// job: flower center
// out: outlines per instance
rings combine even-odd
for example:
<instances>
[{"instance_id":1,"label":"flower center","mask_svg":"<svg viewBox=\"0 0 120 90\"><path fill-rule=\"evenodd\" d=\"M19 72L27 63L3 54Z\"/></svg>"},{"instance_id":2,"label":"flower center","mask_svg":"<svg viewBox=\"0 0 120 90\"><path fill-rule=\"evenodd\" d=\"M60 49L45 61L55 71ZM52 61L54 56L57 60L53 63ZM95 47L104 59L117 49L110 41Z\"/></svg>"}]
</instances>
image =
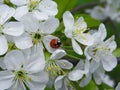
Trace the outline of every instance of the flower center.
<instances>
[{"instance_id":1,"label":"flower center","mask_svg":"<svg viewBox=\"0 0 120 90\"><path fill-rule=\"evenodd\" d=\"M57 63L55 60L51 60L47 61L47 62L45 70L49 73L49 75L53 77L53 76L57 76L65 74L64 73L64 72L61 68Z\"/></svg>"},{"instance_id":2,"label":"flower center","mask_svg":"<svg viewBox=\"0 0 120 90\"><path fill-rule=\"evenodd\" d=\"M30 8L29 11L31 11L35 9L40 2L39 0L30 0L29 7Z\"/></svg>"},{"instance_id":3,"label":"flower center","mask_svg":"<svg viewBox=\"0 0 120 90\"><path fill-rule=\"evenodd\" d=\"M15 71L15 75L16 79L23 80L26 78L26 72L24 70L20 70L16 72Z\"/></svg>"},{"instance_id":4,"label":"flower center","mask_svg":"<svg viewBox=\"0 0 120 90\"><path fill-rule=\"evenodd\" d=\"M41 40L43 35L39 32L38 32L31 34L32 36L32 41L34 45L38 44Z\"/></svg>"}]
</instances>

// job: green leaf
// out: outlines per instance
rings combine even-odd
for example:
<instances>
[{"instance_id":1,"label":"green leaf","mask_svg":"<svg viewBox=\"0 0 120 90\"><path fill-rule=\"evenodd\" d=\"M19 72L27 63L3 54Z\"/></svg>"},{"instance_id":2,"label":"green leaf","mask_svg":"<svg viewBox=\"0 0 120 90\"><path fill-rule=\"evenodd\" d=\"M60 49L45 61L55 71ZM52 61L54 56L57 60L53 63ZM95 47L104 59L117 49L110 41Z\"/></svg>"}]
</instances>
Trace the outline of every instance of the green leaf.
<instances>
[{"instance_id":1,"label":"green leaf","mask_svg":"<svg viewBox=\"0 0 120 90\"><path fill-rule=\"evenodd\" d=\"M55 0L56 4L57 2L58 8L58 13L56 17L60 19L62 18L64 12L68 10L70 10L74 7L75 7L78 2L78 0Z\"/></svg>"},{"instance_id":2,"label":"green leaf","mask_svg":"<svg viewBox=\"0 0 120 90\"><path fill-rule=\"evenodd\" d=\"M113 53L116 57L120 57L120 48L116 49Z\"/></svg>"},{"instance_id":3,"label":"green leaf","mask_svg":"<svg viewBox=\"0 0 120 90\"><path fill-rule=\"evenodd\" d=\"M91 80L91 82L86 86L82 89L80 90L97 90L98 87L97 87L95 83Z\"/></svg>"},{"instance_id":4,"label":"green leaf","mask_svg":"<svg viewBox=\"0 0 120 90\"><path fill-rule=\"evenodd\" d=\"M88 28L98 27L99 26L101 22L100 21L93 18L89 15L87 14L76 14L75 17L75 19L78 19L79 17L83 17L85 21L87 24Z\"/></svg>"}]
</instances>

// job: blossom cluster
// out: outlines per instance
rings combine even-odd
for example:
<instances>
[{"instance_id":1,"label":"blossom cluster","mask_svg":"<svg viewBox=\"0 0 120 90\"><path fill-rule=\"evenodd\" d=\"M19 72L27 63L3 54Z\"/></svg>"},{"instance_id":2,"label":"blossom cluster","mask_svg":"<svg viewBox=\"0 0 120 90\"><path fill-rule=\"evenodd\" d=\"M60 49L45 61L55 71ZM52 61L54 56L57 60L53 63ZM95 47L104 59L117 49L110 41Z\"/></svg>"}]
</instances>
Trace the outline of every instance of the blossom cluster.
<instances>
[{"instance_id":1,"label":"blossom cluster","mask_svg":"<svg viewBox=\"0 0 120 90\"><path fill-rule=\"evenodd\" d=\"M68 89L74 90L75 88L73 82L79 83L79 86L82 87L86 86L90 82L92 78L95 80L96 84L100 85L101 83L105 83L110 86L114 86L114 82L110 78L105 72L112 71L116 67L117 63L117 58L111 53L117 48L114 35L106 40L107 32L104 24L100 23L98 30L89 30L87 33L88 28L86 23L83 17L79 17L76 21L70 11L66 11L63 15L63 22L65 27L64 34L66 38L71 40L71 45L75 53L79 55L85 55L86 59L80 59L76 66L63 57L67 54L62 45L60 38L52 34L56 31L60 24L60 20L55 17L58 12L56 1L50 0L0 0L0 65L1 69L0 74L0 90L27 90L27 88L31 90L44 90L48 86L50 87L54 85L56 90L70 90ZM84 48L81 47L84 46Z\"/></svg>"},{"instance_id":2,"label":"blossom cluster","mask_svg":"<svg viewBox=\"0 0 120 90\"><path fill-rule=\"evenodd\" d=\"M120 22L120 1L118 0L100 0L103 5L98 5L96 6L92 9L87 9L86 12L90 14L93 18L100 20L105 20L109 18L114 21L119 22Z\"/></svg>"}]
</instances>

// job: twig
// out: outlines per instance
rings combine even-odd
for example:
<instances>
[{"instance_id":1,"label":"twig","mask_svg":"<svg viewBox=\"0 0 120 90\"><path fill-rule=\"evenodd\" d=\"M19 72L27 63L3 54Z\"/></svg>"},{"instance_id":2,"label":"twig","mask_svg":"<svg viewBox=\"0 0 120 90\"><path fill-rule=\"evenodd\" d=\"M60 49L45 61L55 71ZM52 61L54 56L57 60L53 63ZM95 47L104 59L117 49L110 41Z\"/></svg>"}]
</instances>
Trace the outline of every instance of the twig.
<instances>
[{"instance_id":1,"label":"twig","mask_svg":"<svg viewBox=\"0 0 120 90\"><path fill-rule=\"evenodd\" d=\"M80 5L76 7L72 10L70 11L73 13L74 13L81 10L82 9L88 8L94 6L98 5L98 3L96 2L92 2L90 3L85 4L81 5Z\"/></svg>"}]
</instances>

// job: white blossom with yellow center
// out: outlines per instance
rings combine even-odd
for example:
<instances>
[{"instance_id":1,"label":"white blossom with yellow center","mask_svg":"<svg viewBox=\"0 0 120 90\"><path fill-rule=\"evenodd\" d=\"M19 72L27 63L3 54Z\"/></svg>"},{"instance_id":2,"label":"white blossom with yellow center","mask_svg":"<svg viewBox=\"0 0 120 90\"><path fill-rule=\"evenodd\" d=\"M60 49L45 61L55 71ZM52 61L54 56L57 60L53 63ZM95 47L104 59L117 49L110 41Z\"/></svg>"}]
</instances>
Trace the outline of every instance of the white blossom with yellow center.
<instances>
[{"instance_id":1,"label":"white blossom with yellow center","mask_svg":"<svg viewBox=\"0 0 120 90\"><path fill-rule=\"evenodd\" d=\"M19 20L21 17L29 12L32 12L35 17L40 20L45 20L49 18L47 17L55 16L56 15L58 11L57 8L57 4L52 0L10 0L11 2L12 3L16 5L17 6L15 16L14 14L15 19Z\"/></svg>"},{"instance_id":2,"label":"white blossom with yellow center","mask_svg":"<svg viewBox=\"0 0 120 90\"><path fill-rule=\"evenodd\" d=\"M72 45L75 52L79 54L83 54L82 50L78 43L75 41L77 41L82 44L85 45L92 45L93 41L93 37L88 33L84 32L87 30L87 25L83 18L83 17L78 18L77 22L76 20L75 22L74 19L72 15L69 11L66 11L63 16L63 20L65 27L65 35L72 40Z\"/></svg>"},{"instance_id":3,"label":"white blossom with yellow center","mask_svg":"<svg viewBox=\"0 0 120 90\"><path fill-rule=\"evenodd\" d=\"M98 31L93 34L94 38L95 38L94 43L93 45L86 47L85 52L86 57L90 60L91 58L97 62L97 64L100 64L98 65L102 64L103 68L107 71L111 71L112 69L116 67L117 63L117 59L116 58L112 53L116 48L117 46L115 41L114 40L114 36L111 37L105 41L104 40L106 37L106 29L104 25L105 24L100 24Z\"/></svg>"},{"instance_id":4,"label":"white blossom with yellow center","mask_svg":"<svg viewBox=\"0 0 120 90\"><path fill-rule=\"evenodd\" d=\"M30 53L28 52L26 52L26 54L18 50L14 50L6 54L5 58L4 59L4 63L6 67L7 68L3 71L0 71L0 86L1 90L6 90L4 89L13 90L27 90L26 87L26 86L31 90L40 90L38 89L44 90L45 87L48 81L48 75L43 71L45 66L45 62L43 52L42 54L42 50L39 49L39 52L33 52L29 55L28 53ZM26 55L28 54L28 56Z\"/></svg>"}]
</instances>

